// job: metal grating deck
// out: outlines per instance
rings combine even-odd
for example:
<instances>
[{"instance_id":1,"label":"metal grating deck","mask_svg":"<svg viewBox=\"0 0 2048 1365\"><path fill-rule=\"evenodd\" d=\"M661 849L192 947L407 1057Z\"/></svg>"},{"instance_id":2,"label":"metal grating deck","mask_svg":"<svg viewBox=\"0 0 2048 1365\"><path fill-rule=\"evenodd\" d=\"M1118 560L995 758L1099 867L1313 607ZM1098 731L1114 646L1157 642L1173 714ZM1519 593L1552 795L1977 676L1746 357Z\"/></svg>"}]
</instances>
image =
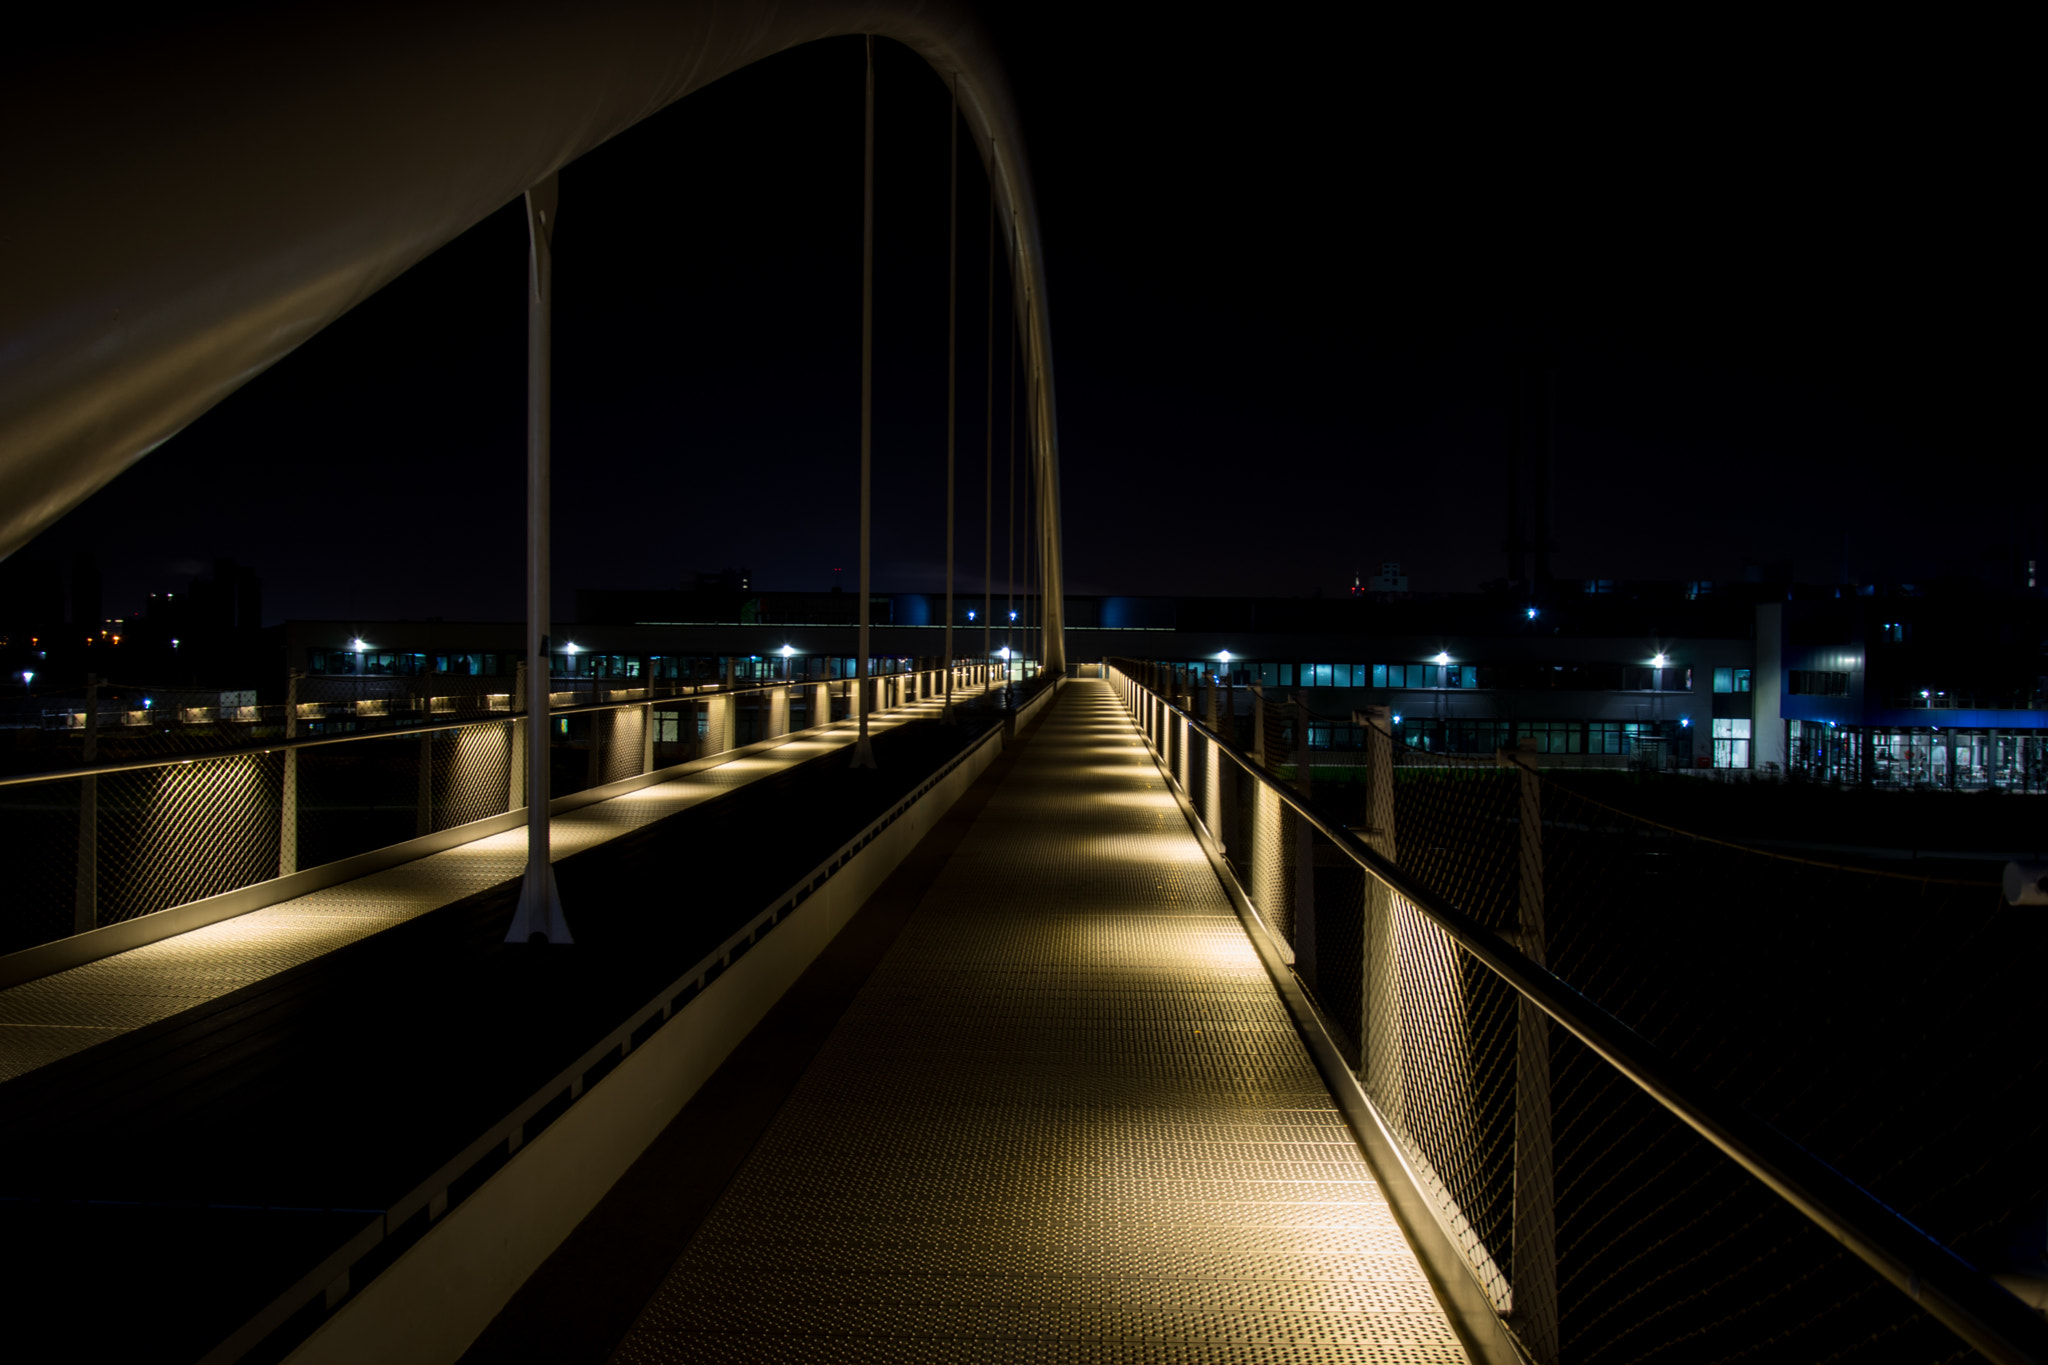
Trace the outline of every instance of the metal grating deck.
<instances>
[{"instance_id":1,"label":"metal grating deck","mask_svg":"<svg viewBox=\"0 0 2048 1365\"><path fill-rule=\"evenodd\" d=\"M1463 1362L1466 1358L1195 839L1107 684L1082 681L1068 687L734 1181L614 1354L620 1365L708 1361L897 1361L1218 1362Z\"/></svg>"},{"instance_id":2,"label":"metal grating deck","mask_svg":"<svg viewBox=\"0 0 2048 1365\"><path fill-rule=\"evenodd\" d=\"M154 943L0 991L0 1083L20 1076L128 1031L143 1028L399 924L518 878L525 869L526 830L522 827ZM802 733L773 749L748 755L556 816L551 824L550 857L557 862L746 784L854 743L856 722L842 721L820 733ZM869 717L871 733L938 713L941 700L912 701ZM958 690L955 697L977 695L981 688Z\"/></svg>"}]
</instances>

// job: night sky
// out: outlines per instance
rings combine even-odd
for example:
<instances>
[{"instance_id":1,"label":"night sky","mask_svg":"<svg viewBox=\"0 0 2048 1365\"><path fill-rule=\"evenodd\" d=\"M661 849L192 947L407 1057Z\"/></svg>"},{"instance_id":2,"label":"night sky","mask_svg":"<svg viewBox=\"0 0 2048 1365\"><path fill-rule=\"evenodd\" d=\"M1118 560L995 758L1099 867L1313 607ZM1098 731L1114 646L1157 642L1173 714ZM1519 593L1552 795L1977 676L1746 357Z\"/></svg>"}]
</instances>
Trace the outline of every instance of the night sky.
<instances>
[{"instance_id":1,"label":"night sky","mask_svg":"<svg viewBox=\"0 0 2048 1365\"><path fill-rule=\"evenodd\" d=\"M1044 224L1060 418L1069 592L1335 594L1383 560L1401 560L1418 590L1468 590L1501 575L1510 374L1530 356L1555 364L1559 576L1738 578L1745 560L1789 560L1809 580L1862 579L1972 570L2041 527L2038 439L2021 410L2023 120L1995 35L1938 30L1713 32L1392 25L1314 12L1165 33L1097 6L1038 4L1003 11ZM745 565L758 588L810 590L855 583L862 45L848 38L793 51L688 98L564 170L556 262L556 614L568 618L576 587L668 587ZM115 614L231 555L264 575L266 619L521 616L525 222L515 203L474 228L233 397L65 519L25 553L99 556ZM905 49L879 49L875 585L882 591L943 587L947 91ZM960 591L980 592L987 183L964 145L961 202ZM1002 578L1004 436L998 415L997 584Z\"/></svg>"}]
</instances>

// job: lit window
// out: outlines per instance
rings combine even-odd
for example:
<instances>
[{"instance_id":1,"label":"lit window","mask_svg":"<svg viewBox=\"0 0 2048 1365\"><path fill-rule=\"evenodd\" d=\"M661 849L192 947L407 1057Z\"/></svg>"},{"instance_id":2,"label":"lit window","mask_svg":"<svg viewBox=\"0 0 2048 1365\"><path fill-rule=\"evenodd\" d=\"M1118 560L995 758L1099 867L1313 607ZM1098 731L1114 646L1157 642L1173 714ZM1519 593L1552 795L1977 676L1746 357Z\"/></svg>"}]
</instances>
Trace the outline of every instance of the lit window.
<instances>
[{"instance_id":1,"label":"lit window","mask_svg":"<svg viewBox=\"0 0 2048 1365\"><path fill-rule=\"evenodd\" d=\"M1745 769L1750 768L1751 721L1747 719L1729 718L1715 718L1712 723L1713 747L1713 767Z\"/></svg>"}]
</instances>

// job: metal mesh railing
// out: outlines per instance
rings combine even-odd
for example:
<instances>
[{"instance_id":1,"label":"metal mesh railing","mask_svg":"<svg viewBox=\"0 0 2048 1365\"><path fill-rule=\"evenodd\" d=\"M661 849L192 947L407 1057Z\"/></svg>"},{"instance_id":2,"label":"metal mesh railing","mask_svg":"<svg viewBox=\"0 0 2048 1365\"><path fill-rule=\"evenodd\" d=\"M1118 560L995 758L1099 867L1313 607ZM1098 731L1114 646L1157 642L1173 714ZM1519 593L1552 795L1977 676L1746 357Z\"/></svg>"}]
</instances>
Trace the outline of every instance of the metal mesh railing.
<instances>
[{"instance_id":1,"label":"metal mesh railing","mask_svg":"<svg viewBox=\"0 0 2048 1365\"><path fill-rule=\"evenodd\" d=\"M0 778L0 856L9 870L10 894L0 910L0 953L13 952L505 814L522 802L523 726L507 693L450 694L437 678L432 694L370 698L359 679L301 679L288 706L254 708L152 707L137 720L102 708L89 728L81 715L56 716L61 744L36 747L24 770ZM589 689L557 696L548 729L552 792L562 797L848 715L848 681L723 687L679 683L593 697ZM60 760L73 771L39 771Z\"/></svg>"},{"instance_id":2,"label":"metal mesh railing","mask_svg":"<svg viewBox=\"0 0 2048 1365\"><path fill-rule=\"evenodd\" d=\"M1397 1143L1450 1240L1526 1352L1537 1361L1977 1359L1958 1331L2012 1360L2048 1341L2023 1308L1958 1258L1992 1260L2019 1211L2048 1207L2048 1179L2039 1168L2039 1051L1996 1040L2028 1037L2044 928L2002 904L1995 887L1891 876L1778 857L1661 827L1550 782L1514 754L1475 759L1406 750L1383 715L1357 715L1366 743L1351 771L1318 773L1307 796L1297 742L1311 716L1271 696L1258 699L1248 728L1267 765L1202 729L1206 697L1183 714L1141 682L1146 664L1110 673ZM1922 1283L1920 1305L1884 1281Z\"/></svg>"}]
</instances>

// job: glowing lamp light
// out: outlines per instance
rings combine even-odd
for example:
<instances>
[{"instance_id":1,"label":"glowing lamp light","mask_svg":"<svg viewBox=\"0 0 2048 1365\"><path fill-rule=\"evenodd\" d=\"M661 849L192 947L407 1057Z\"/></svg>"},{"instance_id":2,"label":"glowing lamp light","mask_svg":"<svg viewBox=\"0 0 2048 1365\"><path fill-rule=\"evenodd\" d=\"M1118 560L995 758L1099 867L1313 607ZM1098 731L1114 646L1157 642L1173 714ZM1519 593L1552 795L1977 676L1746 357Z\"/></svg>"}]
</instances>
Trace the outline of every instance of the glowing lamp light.
<instances>
[{"instance_id":1,"label":"glowing lamp light","mask_svg":"<svg viewBox=\"0 0 2048 1365\"><path fill-rule=\"evenodd\" d=\"M1000 657L1007 662L1011 657L1011 650L1006 645L1000 652Z\"/></svg>"},{"instance_id":2,"label":"glowing lamp light","mask_svg":"<svg viewBox=\"0 0 2048 1365\"><path fill-rule=\"evenodd\" d=\"M1231 662L1233 656L1227 649L1220 652L1219 658L1221 662L1227 665Z\"/></svg>"},{"instance_id":3,"label":"glowing lamp light","mask_svg":"<svg viewBox=\"0 0 2048 1365\"><path fill-rule=\"evenodd\" d=\"M1530 620L1535 620L1538 615L1538 609L1532 606L1526 609L1526 617Z\"/></svg>"},{"instance_id":4,"label":"glowing lamp light","mask_svg":"<svg viewBox=\"0 0 2048 1365\"><path fill-rule=\"evenodd\" d=\"M970 609L967 613L967 619L971 622L977 619L977 614L975 610Z\"/></svg>"},{"instance_id":5,"label":"glowing lamp light","mask_svg":"<svg viewBox=\"0 0 2048 1365\"><path fill-rule=\"evenodd\" d=\"M1402 716L1398 713L1394 713L1391 718L1393 724L1398 725L1402 723Z\"/></svg>"},{"instance_id":6,"label":"glowing lamp light","mask_svg":"<svg viewBox=\"0 0 2048 1365\"><path fill-rule=\"evenodd\" d=\"M793 646L786 644L778 651L783 658L787 659L793 656L795 652Z\"/></svg>"},{"instance_id":7,"label":"glowing lamp light","mask_svg":"<svg viewBox=\"0 0 2048 1365\"><path fill-rule=\"evenodd\" d=\"M24 682L25 686L31 684L35 675L33 671L24 670L21 675Z\"/></svg>"},{"instance_id":8,"label":"glowing lamp light","mask_svg":"<svg viewBox=\"0 0 2048 1365\"><path fill-rule=\"evenodd\" d=\"M1653 667L1662 668L1667 665L1667 655L1659 651L1653 658Z\"/></svg>"},{"instance_id":9,"label":"glowing lamp light","mask_svg":"<svg viewBox=\"0 0 2048 1365\"><path fill-rule=\"evenodd\" d=\"M1691 723L1689 716L1685 716L1680 719L1681 728L1689 728Z\"/></svg>"},{"instance_id":10,"label":"glowing lamp light","mask_svg":"<svg viewBox=\"0 0 2048 1365\"><path fill-rule=\"evenodd\" d=\"M1011 610L1008 614L1011 621L1014 622L1017 618L1018 614L1015 610Z\"/></svg>"},{"instance_id":11,"label":"glowing lamp light","mask_svg":"<svg viewBox=\"0 0 2048 1365\"><path fill-rule=\"evenodd\" d=\"M351 640L351 649L355 652L360 653L364 651L366 647L365 641L358 637Z\"/></svg>"},{"instance_id":12,"label":"glowing lamp light","mask_svg":"<svg viewBox=\"0 0 2048 1365\"><path fill-rule=\"evenodd\" d=\"M1450 657L1447 652L1439 651L1433 658L1433 662L1438 665L1446 665L1450 663Z\"/></svg>"}]
</instances>

